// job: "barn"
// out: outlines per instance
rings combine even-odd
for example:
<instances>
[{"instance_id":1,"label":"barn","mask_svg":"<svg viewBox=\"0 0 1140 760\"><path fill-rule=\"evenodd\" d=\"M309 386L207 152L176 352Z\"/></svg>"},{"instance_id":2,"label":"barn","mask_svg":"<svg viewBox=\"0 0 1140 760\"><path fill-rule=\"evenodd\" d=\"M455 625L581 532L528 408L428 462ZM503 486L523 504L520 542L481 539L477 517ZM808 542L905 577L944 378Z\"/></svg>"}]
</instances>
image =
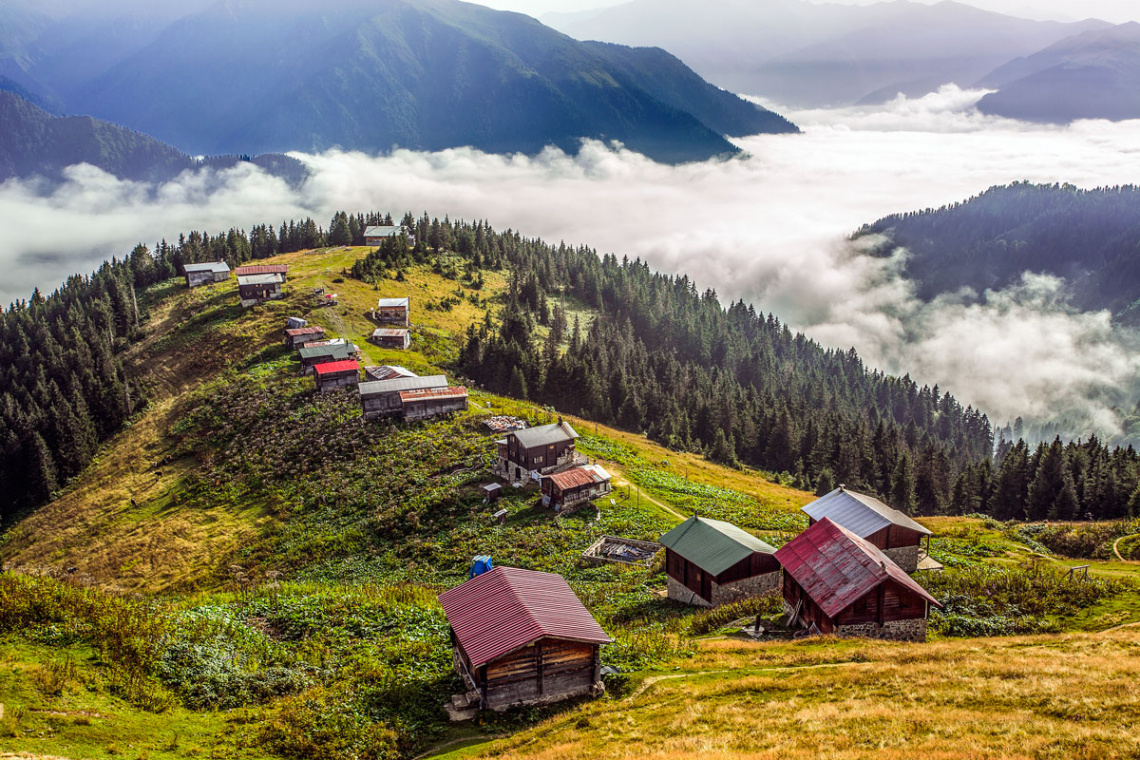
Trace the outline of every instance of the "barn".
<instances>
[{"instance_id":1,"label":"barn","mask_svg":"<svg viewBox=\"0 0 1140 760\"><path fill-rule=\"evenodd\" d=\"M465 410L468 408L468 393L465 386L400 391L401 409L404 421L424 419Z\"/></svg>"},{"instance_id":2,"label":"barn","mask_svg":"<svg viewBox=\"0 0 1140 760\"><path fill-rule=\"evenodd\" d=\"M780 567L773 547L730 523L693 515L658 540L666 549L667 597L687 604L699 606L715 606L776 591L780 584Z\"/></svg>"},{"instance_id":3,"label":"barn","mask_svg":"<svg viewBox=\"0 0 1140 760\"><path fill-rule=\"evenodd\" d=\"M317 364L314 368L316 389L323 393L338 390L344 388L356 388L360 380L360 367L359 362L348 360Z\"/></svg>"},{"instance_id":4,"label":"barn","mask_svg":"<svg viewBox=\"0 0 1140 760\"><path fill-rule=\"evenodd\" d=\"M379 298L373 315L375 320L382 325L395 325L407 327L409 323L410 313L410 298Z\"/></svg>"},{"instance_id":5,"label":"barn","mask_svg":"<svg viewBox=\"0 0 1140 760\"><path fill-rule=\"evenodd\" d=\"M866 540L825 517L778 550L775 556L783 568L783 599L789 624L841 636L860 636L902 640L925 641L929 606L941 607L940 603L881 550Z\"/></svg>"},{"instance_id":6,"label":"barn","mask_svg":"<svg viewBox=\"0 0 1140 760\"><path fill-rule=\"evenodd\" d=\"M809 526L826 517L881 550L906 572L914 573L927 550L921 545L932 535L931 531L903 513L888 506L874 497L852 491L841 486L801 508L809 518Z\"/></svg>"},{"instance_id":7,"label":"barn","mask_svg":"<svg viewBox=\"0 0 1140 760\"><path fill-rule=\"evenodd\" d=\"M541 474L549 473L562 466L575 464L580 461L576 454L574 441L580 436L568 423L560 419L557 423L509 432L506 437L496 442L498 449L498 459L495 472L505 479L515 482L525 480L532 470Z\"/></svg>"},{"instance_id":8,"label":"barn","mask_svg":"<svg viewBox=\"0 0 1140 760\"><path fill-rule=\"evenodd\" d=\"M315 365L338 361L344 361L352 359L355 353L355 346L343 342L341 343L329 343L322 345L299 348L298 355L304 375L312 374Z\"/></svg>"},{"instance_id":9,"label":"barn","mask_svg":"<svg viewBox=\"0 0 1140 760\"><path fill-rule=\"evenodd\" d=\"M404 350L410 347L410 330L402 328L378 328L372 334L370 340L375 344L383 348Z\"/></svg>"},{"instance_id":10,"label":"barn","mask_svg":"<svg viewBox=\"0 0 1140 760\"><path fill-rule=\"evenodd\" d=\"M446 706L453 719L473 718L478 709L504 710L512 706L550 703L581 696L597 696L602 693L600 648L611 641L560 575L500 566L469 580L438 597L451 627L454 668L466 685L467 693L454 696Z\"/></svg>"},{"instance_id":11,"label":"barn","mask_svg":"<svg viewBox=\"0 0 1140 760\"><path fill-rule=\"evenodd\" d=\"M183 267L188 287L193 288L201 285L228 281L230 274L230 267L223 261L205 263L187 264Z\"/></svg>"},{"instance_id":12,"label":"barn","mask_svg":"<svg viewBox=\"0 0 1140 760\"><path fill-rule=\"evenodd\" d=\"M294 348L300 347L307 343L320 341L325 339L325 332L324 328L317 326L305 326L307 327L294 328L285 330L285 345Z\"/></svg>"},{"instance_id":13,"label":"barn","mask_svg":"<svg viewBox=\"0 0 1140 760\"><path fill-rule=\"evenodd\" d=\"M402 414L403 404L401 393L411 391L448 388L446 376L440 375L422 377L403 377L386 380L360 383L359 388L364 419L369 419L390 414Z\"/></svg>"},{"instance_id":14,"label":"barn","mask_svg":"<svg viewBox=\"0 0 1140 760\"><path fill-rule=\"evenodd\" d=\"M543 504L559 512L572 510L612 492L611 475L601 465L590 464L556 472L543 477L541 482L542 500Z\"/></svg>"},{"instance_id":15,"label":"barn","mask_svg":"<svg viewBox=\"0 0 1140 760\"><path fill-rule=\"evenodd\" d=\"M247 308L261 302L282 298L282 280L276 275L269 274L259 275L238 275L238 288L241 305Z\"/></svg>"}]
</instances>

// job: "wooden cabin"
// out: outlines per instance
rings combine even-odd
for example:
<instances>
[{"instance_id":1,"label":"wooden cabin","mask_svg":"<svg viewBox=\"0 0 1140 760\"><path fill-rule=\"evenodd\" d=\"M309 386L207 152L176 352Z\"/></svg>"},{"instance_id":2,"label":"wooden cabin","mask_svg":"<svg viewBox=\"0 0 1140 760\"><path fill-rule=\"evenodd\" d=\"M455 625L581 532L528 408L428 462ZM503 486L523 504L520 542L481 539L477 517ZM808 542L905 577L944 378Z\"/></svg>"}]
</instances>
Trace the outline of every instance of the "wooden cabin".
<instances>
[{"instance_id":1,"label":"wooden cabin","mask_svg":"<svg viewBox=\"0 0 1140 760\"><path fill-rule=\"evenodd\" d=\"M457 386L441 388L400 391L401 413L405 421L424 419L466 410L468 406L468 392L466 387Z\"/></svg>"},{"instance_id":2,"label":"wooden cabin","mask_svg":"<svg viewBox=\"0 0 1140 760\"><path fill-rule=\"evenodd\" d=\"M931 531L903 513L888 506L876 498L849 490L841 486L801 508L809 518L809 526L825 517L880 549L907 573L914 573L927 553L922 543L932 535ZM938 569L940 564L927 562L933 566L925 569Z\"/></svg>"},{"instance_id":3,"label":"wooden cabin","mask_svg":"<svg viewBox=\"0 0 1140 760\"><path fill-rule=\"evenodd\" d=\"M359 362L348 360L317 364L314 368L315 385L318 391L324 393L346 388L356 388L360 381L360 367Z\"/></svg>"},{"instance_id":4,"label":"wooden cabin","mask_svg":"<svg viewBox=\"0 0 1140 760\"><path fill-rule=\"evenodd\" d=\"M600 696L604 689L601 680L600 648L611 641L561 576L554 574L500 566L469 580L438 597L451 627L454 667L466 686L466 693L454 696L445 707L454 721L474 717L480 708L502 711L513 706L543 704L583 696Z\"/></svg>"},{"instance_id":5,"label":"wooden cabin","mask_svg":"<svg viewBox=\"0 0 1140 760\"><path fill-rule=\"evenodd\" d=\"M410 310L410 298L380 298L373 314L375 320L383 325L396 325L405 327L409 326Z\"/></svg>"},{"instance_id":6,"label":"wooden cabin","mask_svg":"<svg viewBox=\"0 0 1140 760\"><path fill-rule=\"evenodd\" d=\"M376 247L380 245L386 240L391 238L398 237L402 234L407 235L410 242L414 243L414 237L406 227L390 225L380 225L376 226L367 226L363 234L364 240L364 245L372 247Z\"/></svg>"},{"instance_id":7,"label":"wooden cabin","mask_svg":"<svg viewBox=\"0 0 1140 760\"><path fill-rule=\"evenodd\" d=\"M406 350L410 345L411 339L409 330L402 328L378 328L371 335L370 340L375 344L383 348Z\"/></svg>"},{"instance_id":8,"label":"wooden cabin","mask_svg":"<svg viewBox=\"0 0 1140 760\"><path fill-rule=\"evenodd\" d=\"M238 267L234 270L237 276L260 276L269 275L277 277L280 282L286 282L289 266L282 264L274 264L272 265L246 265Z\"/></svg>"},{"instance_id":9,"label":"wooden cabin","mask_svg":"<svg viewBox=\"0 0 1140 760\"><path fill-rule=\"evenodd\" d=\"M783 599L789 624L828 634L919 641L925 641L929 605L941 607L940 603L879 548L825 516L775 553L783 569Z\"/></svg>"},{"instance_id":10,"label":"wooden cabin","mask_svg":"<svg viewBox=\"0 0 1140 760\"><path fill-rule=\"evenodd\" d=\"M285 329L285 345L295 349L303 346L308 343L321 341L325 339L325 332L324 328L317 326L308 326L299 328Z\"/></svg>"},{"instance_id":11,"label":"wooden cabin","mask_svg":"<svg viewBox=\"0 0 1140 760\"><path fill-rule=\"evenodd\" d=\"M497 441L498 457L495 473L512 482L519 482L527 479L532 470L540 475L549 473L562 466L574 464L580 461L576 455L574 442L579 436L569 424L560 419L557 423L509 432L505 438Z\"/></svg>"},{"instance_id":12,"label":"wooden cabin","mask_svg":"<svg viewBox=\"0 0 1140 760\"><path fill-rule=\"evenodd\" d=\"M307 375L312 374L316 365L325 363L352 360L356 352L354 346L346 342L330 343L320 345L298 348L298 354L303 374Z\"/></svg>"},{"instance_id":13,"label":"wooden cabin","mask_svg":"<svg viewBox=\"0 0 1140 760\"><path fill-rule=\"evenodd\" d=\"M369 381L380 381L401 378L414 378L419 376L410 370L398 365L379 365L381 366L365 367L365 378Z\"/></svg>"},{"instance_id":14,"label":"wooden cabin","mask_svg":"<svg viewBox=\"0 0 1140 760\"><path fill-rule=\"evenodd\" d=\"M776 549L736 526L729 523L693 515L658 540L666 549L667 597L686 604L709 607L775 592L780 586L780 566L774 555Z\"/></svg>"},{"instance_id":15,"label":"wooden cabin","mask_svg":"<svg viewBox=\"0 0 1140 760\"><path fill-rule=\"evenodd\" d=\"M238 277L238 288L241 305L246 308L268 300L279 299L283 297L282 286L283 281L276 275L246 275Z\"/></svg>"},{"instance_id":16,"label":"wooden cabin","mask_svg":"<svg viewBox=\"0 0 1140 760\"><path fill-rule=\"evenodd\" d=\"M186 264L183 268L188 287L192 288L202 285L228 281L230 274L230 267L223 261L192 264Z\"/></svg>"},{"instance_id":17,"label":"wooden cabin","mask_svg":"<svg viewBox=\"0 0 1140 760\"><path fill-rule=\"evenodd\" d=\"M402 392L448 388L446 376L440 375L423 377L401 377L388 380L361 383L359 388L364 419L368 419L391 414L403 414L403 401L401 397Z\"/></svg>"},{"instance_id":18,"label":"wooden cabin","mask_svg":"<svg viewBox=\"0 0 1140 760\"><path fill-rule=\"evenodd\" d=\"M553 473L541 479L542 503L558 512L571 511L590 502L591 500L602 497L612 492L611 475L599 465L591 464Z\"/></svg>"}]
</instances>

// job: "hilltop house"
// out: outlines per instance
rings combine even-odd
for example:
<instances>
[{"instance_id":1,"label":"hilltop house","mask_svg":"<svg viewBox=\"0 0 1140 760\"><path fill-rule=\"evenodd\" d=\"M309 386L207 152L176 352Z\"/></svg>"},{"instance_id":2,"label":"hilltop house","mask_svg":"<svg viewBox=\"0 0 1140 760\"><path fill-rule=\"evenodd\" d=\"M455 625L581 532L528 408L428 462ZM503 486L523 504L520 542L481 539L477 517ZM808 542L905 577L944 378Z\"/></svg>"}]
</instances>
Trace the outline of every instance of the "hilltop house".
<instances>
[{"instance_id":1,"label":"hilltop house","mask_svg":"<svg viewBox=\"0 0 1140 760\"><path fill-rule=\"evenodd\" d=\"M456 385L455 387L435 388L403 391L399 393L402 416L405 421L424 419L465 410L468 408L468 393L466 387Z\"/></svg>"},{"instance_id":2,"label":"hilltop house","mask_svg":"<svg viewBox=\"0 0 1140 760\"><path fill-rule=\"evenodd\" d=\"M925 641L929 605L941 606L937 600L876 546L829 519L824 517L777 551L775 556L783 568L783 599L789 625L798 625L825 634Z\"/></svg>"},{"instance_id":3,"label":"hilltop house","mask_svg":"<svg viewBox=\"0 0 1140 760\"><path fill-rule=\"evenodd\" d=\"M300 347L307 343L321 341L325 339L325 332L324 328L317 326L308 326L299 328L285 329L285 345L294 348Z\"/></svg>"},{"instance_id":4,"label":"hilltop house","mask_svg":"<svg viewBox=\"0 0 1140 760\"><path fill-rule=\"evenodd\" d=\"M356 388L360 380L360 367L359 362L348 360L317 364L314 368L315 382L317 390L323 393L345 388Z\"/></svg>"},{"instance_id":5,"label":"hilltop house","mask_svg":"<svg viewBox=\"0 0 1140 760\"><path fill-rule=\"evenodd\" d=\"M574 442L579 436L569 424L560 419L557 423L509 432L505 438L496 441L498 448L498 460L494 472L500 476L513 482L523 481L533 471L540 475L549 473L560 467L575 464L581 461L576 454Z\"/></svg>"},{"instance_id":6,"label":"hilltop house","mask_svg":"<svg viewBox=\"0 0 1140 760\"><path fill-rule=\"evenodd\" d=\"M693 515L658 539L665 548L668 598L698 606L715 606L776 591L780 583L780 567L773 547L732 524Z\"/></svg>"},{"instance_id":7,"label":"hilltop house","mask_svg":"<svg viewBox=\"0 0 1140 760\"><path fill-rule=\"evenodd\" d=\"M375 344L383 348L387 348L405 350L410 346L410 330L401 328L377 328L371 335L370 340Z\"/></svg>"},{"instance_id":8,"label":"hilltop house","mask_svg":"<svg viewBox=\"0 0 1140 760\"><path fill-rule=\"evenodd\" d=\"M246 308L268 300L279 299L283 297L282 288L282 280L275 275L244 275L238 277L238 288L241 305Z\"/></svg>"},{"instance_id":9,"label":"hilltop house","mask_svg":"<svg viewBox=\"0 0 1140 760\"><path fill-rule=\"evenodd\" d=\"M378 298L377 306L373 313L373 318L382 325L396 325L405 327L409 326L410 310L410 298Z\"/></svg>"},{"instance_id":10,"label":"hilltop house","mask_svg":"<svg viewBox=\"0 0 1140 760\"><path fill-rule=\"evenodd\" d=\"M238 267L234 270L237 276L258 276L271 275L277 277L279 282L285 283L289 267L282 264L276 264L274 265L246 265Z\"/></svg>"},{"instance_id":11,"label":"hilltop house","mask_svg":"<svg viewBox=\"0 0 1140 760\"><path fill-rule=\"evenodd\" d=\"M556 512L569 511L612 492L611 475L599 465L591 464L576 467L544 476L541 481L542 501L544 505L553 508Z\"/></svg>"},{"instance_id":12,"label":"hilltop house","mask_svg":"<svg viewBox=\"0 0 1140 760\"><path fill-rule=\"evenodd\" d=\"M230 267L223 261L205 263L187 264L183 267L188 287L192 288L201 285L228 281L230 274Z\"/></svg>"},{"instance_id":13,"label":"hilltop house","mask_svg":"<svg viewBox=\"0 0 1140 760\"><path fill-rule=\"evenodd\" d=\"M841 486L801 508L809 516L809 527L826 517L881 550L906 572L914 573L927 552L920 544L932 535L931 531L903 513L890 507L873 497L851 491Z\"/></svg>"},{"instance_id":14,"label":"hilltop house","mask_svg":"<svg viewBox=\"0 0 1140 760\"><path fill-rule=\"evenodd\" d=\"M454 667L466 686L466 693L454 696L445 707L453 720L473 718L479 709L504 710L512 706L544 704L581 696L599 696L604 690L601 680L600 647L612 642L560 575L501 566L480 574L438 597L451 628Z\"/></svg>"},{"instance_id":15,"label":"hilltop house","mask_svg":"<svg viewBox=\"0 0 1140 760\"><path fill-rule=\"evenodd\" d=\"M403 401L400 395L405 392L448 388L446 376L440 375L424 377L400 377L386 380L361 383L359 388L364 419L369 419L390 414L401 414L403 410ZM464 396L464 408L466 408L466 400Z\"/></svg>"},{"instance_id":16,"label":"hilltop house","mask_svg":"<svg viewBox=\"0 0 1140 760\"><path fill-rule=\"evenodd\" d=\"M303 374L312 374L313 370L316 365L330 362L352 360L356 353L355 346L344 342L339 343L329 343L308 347L303 347L298 350L298 354Z\"/></svg>"},{"instance_id":17,"label":"hilltop house","mask_svg":"<svg viewBox=\"0 0 1140 760\"><path fill-rule=\"evenodd\" d=\"M397 237L401 234L406 234L409 238L410 242L414 243L414 238L409 230L403 226L385 225L380 226L368 226L363 233L365 246L375 247L380 245L387 239Z\"/></svg>"}]
</instances>

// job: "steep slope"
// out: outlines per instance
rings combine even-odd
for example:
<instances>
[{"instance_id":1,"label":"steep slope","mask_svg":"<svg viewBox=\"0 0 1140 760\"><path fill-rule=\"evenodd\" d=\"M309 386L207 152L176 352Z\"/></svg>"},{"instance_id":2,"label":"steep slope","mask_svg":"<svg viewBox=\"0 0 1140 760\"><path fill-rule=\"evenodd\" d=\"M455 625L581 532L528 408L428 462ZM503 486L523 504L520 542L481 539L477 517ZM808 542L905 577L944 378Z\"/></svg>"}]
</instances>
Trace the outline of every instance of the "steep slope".
<instances>
[{"instance_id":1,"label":"steep slope","mask_svg":"<svg viewBox=\"0 0 1140 760\"><path fill-rule=\"evenodd\" d=\"M1061 41L1027 57L1016 59L996 69L980 80L979 85L999 90L982 98L977 107L984 113L1037 122L1064 123L1083 118L1119 120L1140 118L1140 24L1133 22L1105 30L1093 30Z\"/></svg>"}]
</instances>

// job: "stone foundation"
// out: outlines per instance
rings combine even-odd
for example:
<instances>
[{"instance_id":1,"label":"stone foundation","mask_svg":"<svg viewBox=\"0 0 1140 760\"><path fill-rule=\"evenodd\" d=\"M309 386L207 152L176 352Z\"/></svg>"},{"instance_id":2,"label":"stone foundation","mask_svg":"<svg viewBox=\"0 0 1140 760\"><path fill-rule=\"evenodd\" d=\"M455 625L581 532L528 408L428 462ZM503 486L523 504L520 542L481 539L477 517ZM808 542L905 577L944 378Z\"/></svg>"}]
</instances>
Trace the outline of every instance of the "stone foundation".
<instances>
[{"instance_id":1,"label":"stone foundation","mask_svg":"<svg viewBox=\"0 0 1140 760\"><path fill-rule=\"evenodd\" d=\"M910 620L888 621L881 625L875 622L837 626L836 635L843 637L859 637L906 641L926 641L927 635L927 621L924 617Z\"/></svg>"},{"instance_id":2,"label":"stone foundation","mask_svg":"<svg viewBox=\"0 0 1140 760\"><path fill-rule=\"evenodd\" d=\"M710 591L711 602L706 600L680 582L671 577L667 577L668 598L690 605L706 607L718 606L749 598L763 596L776 591L780 586L780 571L774 571L723 585L712 582Z\"/></svg>"},{"instance_id":3,"label":"stone foundation","mask_svg":"<svg viewBox=\"0 0 1140 760\"><path fill-rule=\"evenodd\" d=\"M883 550L883 553L893 561L905 572L909 574L916 572L919 558L919 546L913 546L901 547Z\"/></svg>"}]
</instances>

